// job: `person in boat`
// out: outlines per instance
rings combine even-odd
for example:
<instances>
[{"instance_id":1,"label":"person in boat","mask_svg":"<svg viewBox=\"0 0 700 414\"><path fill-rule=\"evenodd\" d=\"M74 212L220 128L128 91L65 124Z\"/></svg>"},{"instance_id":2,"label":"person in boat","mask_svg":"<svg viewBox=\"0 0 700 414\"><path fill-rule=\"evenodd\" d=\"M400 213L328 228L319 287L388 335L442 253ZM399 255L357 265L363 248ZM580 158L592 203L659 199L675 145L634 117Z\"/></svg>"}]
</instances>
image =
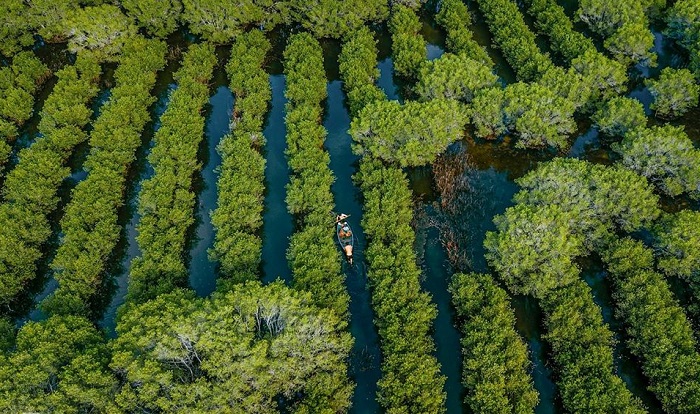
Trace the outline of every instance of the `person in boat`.
<instances>
[{"instance_id":1,"label":"person in boat","mask_svg":"<svg viewBox=\"0 0 700 414\"><path fill-rule=\"evenodd\" d=\"M338 224L340 229L338 233L339 237L342 238L348 238L352 236L352 233L350 228L347 222L343 222Z\"/></svg>"}]
</instances>

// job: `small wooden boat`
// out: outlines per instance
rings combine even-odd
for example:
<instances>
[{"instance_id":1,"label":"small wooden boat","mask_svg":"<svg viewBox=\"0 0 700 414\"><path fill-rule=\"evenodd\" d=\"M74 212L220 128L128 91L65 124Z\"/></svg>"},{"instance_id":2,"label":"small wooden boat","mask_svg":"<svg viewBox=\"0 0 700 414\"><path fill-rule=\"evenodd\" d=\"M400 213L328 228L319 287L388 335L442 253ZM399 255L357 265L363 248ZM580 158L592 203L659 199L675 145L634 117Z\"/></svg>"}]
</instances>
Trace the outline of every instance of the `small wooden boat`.
<instances>
[{"instance_id":1,"label":"small wooden boat","mask_svg":"<svg viewBox=\"0 0 700 414\"><path fill-rule=\"evenodd\" d=\"M353 263L353 255L354 235L351 229L349 224L345 221L341 221L336 223L336 232L338 241L343 252L346 258L351 266Z\"/></svg>"}]
</instances>

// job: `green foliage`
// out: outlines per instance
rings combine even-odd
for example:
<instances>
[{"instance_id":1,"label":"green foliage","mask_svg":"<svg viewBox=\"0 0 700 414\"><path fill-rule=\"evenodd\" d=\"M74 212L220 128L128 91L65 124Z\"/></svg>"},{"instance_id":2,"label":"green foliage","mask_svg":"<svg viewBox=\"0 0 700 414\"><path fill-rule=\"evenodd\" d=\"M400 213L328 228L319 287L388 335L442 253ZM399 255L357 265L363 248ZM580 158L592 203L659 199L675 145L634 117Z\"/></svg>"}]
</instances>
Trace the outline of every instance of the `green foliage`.
<instances>
[{"instance_id":1,"label":"green foliage","mask_svg":"<svg viewBox=\"0 0 700 414\"><path fill-rule=\"evenodd\" d=\"M343 78L344 88L346 90L350 113L355 117L363 107L372 102L386 99L384 92L374 84L379 77L379 71L376 67L377 63L377 50L376 41L372 33L366 26L350 34L343 45L338 59L340 72Z\"/></svg>"},{"instance_id":2,"label":"green foliage","mask_svg":"<svg viewBox=\"0 0 700 414\"><path fill-rule=\"evenodd\" d=\"M453 100L436 99L425 102L408 101L403 106L397 101L376 101L366 106L352 122L350 133L357 144L354 149L359 154L367 155L402 166L418 166L430 163L452 143L462 137L467 118L466 112L461 104Z\"/></svg>"},{"instance_id":3,"label":"green foliage","mask_svg":"<svg viewBox=\"0 0 700 414\"><path fill-rule=\"evenodd\" d=\"M613 149L621 155L623 164L651 181L664 193L674 197L687 192L691 198L700 198L700 150L694 148L692 141L689 139L682 126L676 127L669 125L640 129L636 129L627 134L622 142L613 145Z\"/></svg>"},{"instance_id":4,"label":"green foliage","mask_svg":"<svg viewBox=\"0 0 700 414\"><path fill-rule=\"evenodd\" d=\"M149 94L156 81L156 72L165 66L166 44L160 41L134 37L125 44L119 66L115 72L116 86L112 89L110 99L103 107L99 117L94 123L90 138L91 152L84 164L89 176L72 190L72 198L66 207L61 223L63 235L61 243L51 264L56 279L59 283L57 290L42 303L42 307L50 313L86 313L90 310L91 301L102 283L107 259L111 254L119 238L118 209L122 206L127 172L141 143L141 133L149 117L148 107L156 100Z\"/></svg>"},{"instance_id":5,"label":"green foliage","mask_svg":"<svg viewBox=\"0 0 700 414\"><path fill-rule=\"evenodd\" d=\"M683 413L696 413L700 408L700 356L697 351L697 345L692 328L666 282L660 274L652 270L652 253L639 242L626 238L612 243L602 256L610 271L616 290L614 297L617 302L618 314L625 323L629 337L628 344L632 353L641 360L642 371L650 381L650 390L655 393L666 412Z\"/></svg>"},{"instance_id":6,"label":"green foliage","mask_svg":"<svg viewBox=\"0 0 700 414\"><path fill-rule=\"evenodd\" d=\"M642 3L638 1L628 0L624 0L616 2L610 2L603 0L581 0L579 3L579 8L576 13L577 18L584 22L595 32L603 36L607 37L611 35L626 23L637 21L646 21L644 10Z\"/></svg>"},{"instance_id":7,"label":"green foliage","mask_svg":"<svg viewBox=\"0 0 700 414\"><path fill-rule=\"evenodd\" d=\"M571 66L581 75L584 83L590 85L591 91L590 102L603 102L623 93L626 89L627 78L626 67L619 62L610 59L595 50L587 50L584 54L576 58L571 62Z\"/></svg>"},{"instance_id":8,"label":"green foliage","mask_svg":"<svg viewBox=\"0 0 700 414\"><path fill-rule=\"evenodd\" d=\"M127 11L128 15L135 19L138 25L146 30L147 33L157 37L165 37L176 31L182 11L182 5L181 0L120 0L121 5Z\"/></svg>"},{"instance_id":9,"label":"green foliage","mask_svg":"<svg viewBox=\"0 0 700 414\"><path fill-rule=\"evenodd\" d=\"M261 26L268 30L272 29L277 24L282 22L285 17L283 13L287 2L275 2L268 0L244 0L236 2L225 0L181 0L184 7L182 15L182 21L187 23L191 32L200 35L206 40L215 43L228 43L241 33L246 26L252 25Z\"/></svg>"},{"instance_id":10,"label":"green foliage","mask_svg":"<svg viewBox=\"0 0 700 414\"><path fill-rule=\"evenodd\" d=\"M216 231L214 246L209 252L211 259L219 262L222 274L236 282L256 278L260 263L262 243L258 234L262 224L265 160L259 151L264 142L262 128L271 94L268 78L263 68L265 57L271 46L261 31L255 30L237 37L232 49L231 58L226 68L231 80L231 88L236 97L234 112L231 125L232 133L223 137L217 149L223 158L219 171L217 208L211 214L212 223Z\"/></svg>"},{"instance_id":11,"label":"green foliage","mask_svg":"<svg viewBox=\"0 0 700 414\"><path fill-rule=\"evenodd\" d=\"M656 66L656 54L652 52L654 39L653 35L648 27L648 21L645 6L653 5L633 0L624 0L616 2L611 2L604 0L581 0L578 8L577 17L588 25L592 30L605 38L604 47L620 62L625 65L634 64L641 64L647 66Z\"/></svg>"},{"instance_id":12,"label":"green foliage","mask_svg":"<svg viewBox=\"0 0 700 414\"><path fill-rule=\"evenodd\" d=\"M605 40L604 45L607 50L612 54L615 59L622 63L627 65L634 64L640 64L646 66L656 66L656 55L652 50L654 47L654 36L647 26L646 22L642 21L634 21L626 23L622 26L613 34Z\"/></svg>"},{"instance_id":13,"label":"green foliage","mask_svg":"<svg viewBox=\"0 0 700 414\"><path fill-rule=\"evenodd\" d=\"M421 99L425 101L436 99L455 99L466 103L471 102L475 93L480 89L498 86L498 78L489 66L468 57L464 54L456 55L448 53L435 60L425 63L420 69L418 77L419 81L415 87L416 92Z\"/></svg>"},{"instance_id":14,"label":"green foliage","mask_svg":"<svg viewBox=\"0 0 700 414\"><path fill-rule=\"evenodd\" d=\"M665 215L653 228L654 238L654 247L658 257L658 269L668 275L697 279L700 278L700 212L688 210L683 210L677 213Z\"/></svg>"},{"instance_id":15,"label":"green foliage","mask_svg":"<svg viewBox=\"0 0 700 414\"><path fill-rule=\"evenodd\" d=\"M0 410L4 412L51 412L72 413L95 412L114 412L116 408L113 397L117 384L117 380L108 368L110 353L101 334L85 319L74 316L54 316L43 322L29 322L18 332L16 349L8 355L0 355Z\"/></svg>"},{"instance_id":16,"label":"green foliage","mask_svg":"<svg viewBox=\"0 0 700 414\"><path fill-rule=\"evenodd\" d=\"M658 199L647 181L633 172L619 166L609 167L571 158L558 158L550 162L542 164L535 170L516 181L524 189L514 197L515 202L541 206L558 205L575 218L571 225L572 230L585 237L587 250L613 236L617 229L627 232L637 231L647 226L659 216Z\"/></svg>"},{"instance_id":17,"label":"green foliage","mask_svg":"<svg viewBox=\"0 0 700 414\"><path fill-rule=\"evenodd\" d=\"M91 50L105 59L109 59L121 53L129 39L136 35L136 27L131 19L123 14L119 7L109 4L104 4L98 6L78 8L70 12L60 24L62 28L63 37L68 39L68 49L74 53L81 50Z\"/></svg>"},{"instance_id":18,"label":"green foliage","mask_svg":"<svg viewBox=\"0 0 700 414\"><path fill-rule=\"evenodd\" d=\"M15 344L15 327L13 321L6 317L0 317L0 354L8 352L13 348Z\"/></svg>"},{"instance_id":19,"label":"green foliage","mask_svg":"<svg viewBox=\"0 0 700 414\"><path fill-rule=\"evenodd\" d=\"M430 331L437 311L428 294L421 292L419 280L420 276L413 247L415 240L415 234L411 226L413 215L411 192L406 177L399 168L384 168L379 161L365 158L361 163L357 177L365 199L362 225L369 242L365 251L365 256L369 265L368 278L372 288L372 304L375 311L375 323L378 328L383 356L382 367L383 375L379 382L379 403L389 412L422 413L439 413L444 411L445 395L442 391L445 379L440 373L440 365L432 354L435 348Z\"/></svg>"},{"instance_id":20,"label":"green foliage","mask_svg":"<svg viewBox=\"0 0 700 414\"><path fill-rule=\"evenodd\" d=\"M57 72L58 82L44 103L38 128L43 137L38 139L33 145L19 152L19 163L6 177L4 188L4 202L0 207L0 222L5 223L0 229L0 303L7 304L22 290L27 282L35 277L37 261L42 255L42 247L51 234L49 216L55 209L59 201L58 190L62 182L71 172L64 166L76 145L87 139L87 134L81 129L89 122L91 113L89 102L98 92L97 83L100 72L100 64L90 55L82 51L78 55L76 63Z\"/></svg>"},{"instance_id":21,"label":"green foliage","mask_svg":"<svg viewBox=\"0 0 700 414\"><path fill-rule=\"evenodd\" d=\"M600 131L610 136L616 136L623 137L632 130L646 127L647 120L642 103L635 99L622 96L615 97L608 101L593 115L592 119Z\"/></svg>"},{"instance_id":22,"label":"green foliage","mask_svg":"<svg viewBox=\"0 0 700 414\"><path fill-rule=\"evenodd\" d=\"M436 22L445 29L447 49L453 53L458 55L462 54L487 66L492 67L493 63L486 50L475 41L469 28L471 24L471 17L466 5L460 0L440 0L438 11L435 16Z\"/></svg>"},{"instance_id":23,"label":"green foliage","mask_svg":"<svg viewBox=\"0 0 700 414\"><path fill-rule=\"evenodd\" d=\"M517 148L539 148L549 146L564 148L568 145L567 140L567 135L573 132L576 126L573 117L575 106L573 102L560 96L556 95L554 91L540 84L519 82L507 86L504 90L496 89L486 89L478 93L471 104L470 111L471 118L476 130L476 135L485 138L494 138L506 132L518 136Z\"/></svg>"},{"instance_id":24,"label":"green foliage","mask_svg":"<svg viewBox=\"0 0 700 414\"><path fill-rule=\"evenodd\" d=\"M6 56L11 56L19 51L24 47L30 46L35 43L32 31L31 19L27 19L28 11L28 5L22 0L7 0L0 3L0 52Z\"/></svg>"},{"instance_id":25,"label":"green foliage","mask_svg":"<svg viewBox=\"0 0 700 414\"><path fill-rule=\"evenodd\" d=\"M4 167L12 151L11 144L19 134L19 129L32 115L34 107L34 95L38 90L40 86L51 74L50 70L31 52L20 52L14 56L11 66L0 68L0 176L2 175Z\"/></svg>"},{"instance_id":26,"label":"green foliage","mask_svg":"<svg viewBox=\"0 0 700 414\"><path fill-rule=\"evenodd\" d=\"M667 28L664 33L669 36L678 41L678 43L690 51L698 49L697 42L700 38L700 4L693 0L678 0L667 10L666 17Z\"/></svg>"},{"instance_id":27,"label":"green foliage","mask_svg":"<svg viewBox=\"0 0 700 414\"><path fill-rule=\"evenodd\" d=\"M566 14L563 8L554 0L527 0L528 12L532 17L536 19L536 25L539 31L544 35L549 37L552 50L559 53L565 60L570 61L590 50L595 52L595 47L592 41L573 28L573 24Z\"/></svg>"},{"instance_id":28,"label":"green foliage","mask_svg":"<svg viewBox=\"0 0 700 414\"><path fill-rule=\"evenodd\" d=\"M392 41L392 54L395 73L402 77L412 78L416 77L427 58L426 42L418 33L421 27L418 16L414 10L407 6L398 4L393 7L389 23L389 29L391 33Z\"/></svg>"},{"instance_id":29,"label":"green foliage","mask_svg":"<svg viewBox=\"0 0 700 414\"><path fill-rule=\"evenodd\" d=\"M367 22L379 23L389 16L389 2L385 0L290 0L288 5L292 20L299 23L307 30L311 32L318 38L340 38L361 28Z\"/></svg>"},{"instance_id":30,"label":"green foliage","mask_svg":"<svg viewBox=\"0 0 700 414\"><path fill-rule=\"evenodd\" d=\"M2 127L1 135L4 140L11 141L17 137L17 128L22 126L32 115L34 103L34 95L42 84L50 75L50 70L31 52L21 52L14 56L11 66L0 68L0 119L6 127Z\"/></svg>"},{"instance_id":31,"label":"green foliage","mask_svg":"<svg viewBox=\"0 0 700 414\"><path fill-rule=\"evenodd\" d=\"M590 99L593 92L592 85L588 82L573 68L564 69L557 66L551 66L542 76L537 83L545 87L557 95L572 103L574 106L575 110L586 110L591 104Z\"/></svg>"},{"instance_id":32,"label":"green foliage","mask_svg":"<svg viewBox=\"0 0 700 414\"><path fill-rule=\"evenodd\" d=\"M580 271L573 258L584 253L584 237L575 233L572 224L577 217L556 205L537 206L520 204L507 209L504 214L493 218L498 232L487 232L484 244L486 251L485 256L489 263L497 272L512 293L531 295L537 298L542 298L551 291L561 286L571 285L577 278Z\"/></svg>"},{"instance_id":33,"label":"green foliage","mask_svg":"<svg viewBox=\"0 0 700 414\"><path fill-rule=\"evenodd\" d=\"M694 0L680 0L675 2L667 11L666 16L667 27L664 33L674 39L687 50L690 56L690 67L694 72L696 77L700 77L700 4Z\"/></svg>"},{"instance_id":34,"label":"green foliage","mask_svg":"<svg viewBox=\"0 0 700 414\"><path fill-rule=\"evenodd\" d=\"M131 266L128 299L138 302L142 302L187 284L187 269L185 264L187 231L194 222L194 211L196 196L192 189L194 175L201 167L197 157L197 151L204 134L205 121L202 110L209 100L209 84L216 61L213 44L204 43L192 45L184 55L181 68L173 75L179 86L171 95L167 109L160 118L160 127L153 137L154 144L148 158L154 170L153 176L143 182L139 197L139 207L140 221L137 227L138 234L137 239L141 253L140 257L134 259Z\"/></svg>"},{"instance_id":35,"label":"green foliage","mask_svg":"<svg viewBox=\"0 0 700 414\"><path fill-rule=\"evenodd\" d=\"M657 117L666 119L675 118L683 115L690 109L698 105L698 101L700 94L700 85L697 84L693 75L688 69L681 69L665 68L661 72L658 80L654 79L649 79L645 81L655 101L651 104L651 109L655 111Z\"/></svg>"},{"instance_id":36,"label":"green foliage","mask_svg":"<svg viewBox=\"0 0 700 414\"><path fill-rule=\"evenodd\" d=\"M292 172L288 186L286 200L289 211L299 217L300 225L291 238L287 256L293 275L293 283L296 288L311 292L317 305L330 308L342 317L346 317L349 304L349 296L345 288L339 255L333 239L335 229L328 224L334 205L331 189L334 177L329 167L330 158L323 145L327 133L321 124L321 102L326 96L326 79L323 67L323 54L320 44L307 33L292 36L284 53L287 78L287 87L285 94L288 98L286 119L287 131L287 157Z\"/></svg>"},{"instance_id":37,"label":"green foliage","mask_svg":"<svg viewBox=\"0 0 700 414\"><path fill-rule=\"evenodd\" d=\"M263 287L257 282L246 282L227 292L214 295L213 299L197 299L191 294L178 290L139 305L129 305L119 320L111 367L123 376L124 384L115 400L124 412L147 411L184 412L276 412L279 401L284 400L286 408L295 412L345 412L348 408L353 386L347 382L345 364L353 338L344 330L345 322L330 310L315 307L311 294L288 289L280 281ZM306 395L314 398L299 398Z\"/></svg>"},{"instance_id":38,"label":"green foliage","mask_svg":"<svg viewBox=\"0 0 700 414\"><path fill-rule=\"evenodd\" d=\"M639 230L659 216L658 199L645 179L624 168L598 165L575 159L560 158L542 165L517 181L524 189L514 197L516 205L494 219L498 232L488 232L485 240L486 256L490 263L504 280L511 291L518 294L529 294L541 298L555 288L571 284L578 276L578 268L574 261L575 257L585 254L610 239L618 229L628 232Z\"/></svg>"},{"instance_id":39,"label":"green foliage","mask_svg":"<svg viewBox=\"0 0 700 414\"><path fill-rule=\"evenodd\" d=\"M474 412L483 413L533 413L538 401L538 394L533 385L532 379L528 372L530 368L527 346L515 329L515 314L511 307L506 292L495 283L489 274L455 274L449 289L461 324L460 329L463 335L461 342L464 359L463 366L463 383L468 392L465 401Z\"/></svg>"},{"instance_id":40,"label":"green foliage","mask_svg":"<svg viewBox=\"0 0 700 414\"><path fill-rule=\"evenodd\" d=\"M477 2L481 11L486 19L495 42L501 49L506 59L515 72L519 80L524 81L536 80L553 65L548 55L541 52L535 42L535 36L525 22L514 0L478 0Z\"/></svg>"},{"instance_id":41,"label":"green foliage","mask_svg":"<svg viewBox=\"0 0 700 414\"><path fill-rule=\"evenodd\" d=\"M569 412L612 413L636 413L641 414L646 412L639 400L632 395L620 378L616 376L613 361L613 334L603 321L601 310L594 302L591 290L583 281L577 279L570 285L553 291L541 302L545 315L545 324L547 331L543 338L550 344L554 361L558 369L558 384L565 410Z\"/></svg>"}]
</instances>

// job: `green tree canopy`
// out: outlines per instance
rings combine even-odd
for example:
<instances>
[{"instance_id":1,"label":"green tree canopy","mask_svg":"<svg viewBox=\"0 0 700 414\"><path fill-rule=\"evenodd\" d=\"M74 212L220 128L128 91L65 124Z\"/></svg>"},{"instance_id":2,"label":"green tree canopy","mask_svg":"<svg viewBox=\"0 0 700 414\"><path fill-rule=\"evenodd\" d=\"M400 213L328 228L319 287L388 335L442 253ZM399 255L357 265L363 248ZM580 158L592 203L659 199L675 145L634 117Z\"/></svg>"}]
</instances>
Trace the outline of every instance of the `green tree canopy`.
<instances>
[{"instance_id":1,"label":"green tree canopy","mask_svg":"<svg viewBox=\"0 0 700 414\"><path fill-rule=\"evenodd\" d=\"M649 79L644 82L655 99L650 108L655 111L658 117L666 119L675 118L683 115L690 109L698 105L698 101L700 94L700 85L697 84L694 75L687 69L674 69L669 67L662 70L658 79Z\"/></svg>"},{"instance_id":2,"label":"green tree canopy","mask_svg":"<svg viewBox=\"0 0 700 414\"><path fill-rule=\"evenodd\" d=\"M630 131L637 128L642 128L646 126L647 120L642 103L635 99L622 96L617 96L608 101L593 115L592 119L601 132L611 136L618 136L623 137Z\"/></svg>"},{"instance_id":3,"label":"green tree canopy","mask_svg":"<svg viewBox=\"0 0 700 414\"><path fill-rule=\"evenodd\" d=\"M573 214L575 221L571 223L571 229L585 238L587 247L591 250L595 243L603 241L611 236L618 229L628 232L637 230L651 223L660 213L658 206L658 197L653 193L653 189L644 178L625 168L617 167L609 167L571 158L558 158L539 167L516 181L524 189L515 195L514 200L519 203L526 203L538 206L558 205L565 211Z\"/></svg>"},{"instance_id":4,"label":"green tree canopy","mask_svg":"<svg viewBox=\"0 0 700 414\"><path fill-rule=\"evenodd\" d=\"M136 20L138 25L143 28L150 34L157 37L165 37L174 32L178 26L183 7L182 6L181 0L120 0L122 7L124 7L129 15Z\"/></svg>"},{"instance_id":5,"label":"green tree canopy","mask_svg":"<svg viewBox=\"0 0 700 414\"><path fill-rule=\"evenodd\" d=\"M464 357L463 370L463 383L468 392L465 401L475 413L532 413L539 400L538 394L533 385L532 378L528 373L531 364L528 358L528 347L515 330L515 315L506 292L498 286L489 274L455 274L449 288L460 322L459 326L463 334L462 343Z\"/></svg>"},{"instance_id":6,"label":"green tree canopy","mask_svg":"<svg viewBox=\"0 0 700 414\"><path fill-rule=\"evenodd\" d=\"M467 121L466 112L461 104L453 100L436 99L426 102L409 101L403 106L397 101L379 101L368 104L351 123L350 133L357 145L353 149L357 154L370 154L387 162L395 163L403 167L424 165L431 162L453 142L461 138Z\"/></svg>"},{"instance_id":7,"label":"green tree canopy","mask_svg":"<svg viewBox=\"0 0 700 414\"><path fill-rule=\"evenodd\" d=\"M535 206L524 204L518 204L507 209L504 214L494 217L497 232L487 232L484 244L486 251L485 256L489 263L498 273L510 291L515 294L531 295L537 298L542 298L554 289L570 284L578 278L579 269L573 258L584 253L584 237L573 231L572 224L577 220L576 216L556 205Z\"/></svg>"},{"instance_id":8,"label":"green tree canopy","mask_svg":"<svg viewBox=\"0 0 700 414\"><path fill-rule=\"evenodd\" d=\"M613 145L613 149L621 155L623 164L651 181L663 192L671 196L677 196L683 193L688 193L691 198L700 198L700 151L695 148L685 132L682 126L665 125L633 130L627 134L622 142Z\"/></svg>"},{"instance_id":9,"label":"green tree canopy","mask_svg":"<svg viewBox=\"0 0 700 414\"><path fill-rule=\"evenodd\" d=\"M108 367L110 353L101 334L85 319L74 316L54 316L43 322L31 322L21 328L17 336L16 349L8 355L0 355L0 412L59 412L64 413L105 412L116 409L113 398L118 382Z\"/></svg>"},{"instance_id":10,"label":"green tree canopy","mask_svg":"<svg viewBox=\"0 0 700 414\"><path fill-rule=\"evenodd\" d=\"M626 89L627 77L627 71L625 66L621 63L611 59L593 49L589 49L582 55L576 58L572 61L571 65L576 71L582 75L584 82L590 85L591 91L590 101L595 102L604 101L623 93Z\"/></svg>"},{"instance_id":11,"label":"green tree canopy","mask_svg":"<svg viewBox=\"0 0 700 414\"><path fill-rule=\"evenodd\" d=\"M498 78L490 67L463 54L456 55L448 53L423 65L419 72L419 81L415 88L416 92L422 100L430 100L438 98L455 99L466 103L471 102L476 91L488 87L495 87L498 83Z\"/></svg>"},{"instance_id":12,"label":"green tree canopy","mask_svg":"<svg viewBox=\"0 0 700 414\"><path fill-rule=\"evenodd\" d=\"M692 277L696 278L700 277L700 212L688 210L683 210L677 213L665 215L653 228L655 250L658 256L658 269L668 275L678 276L687 278Z\"/></svg>"},{"instance_id":13,"label":"green tree canopy","mask_svg":"<svg viewBox=\"0 0 700 414\"><path fill-rule=\"evenodd\" d=\"M344 364L352 339L342 327L346 324L331 311L314 307L310 294L292 290L279 281L263 287L256 281L238 285L230 292L217 294L211 299L198 299L191 293L176 291L137 306L130 306L119 319L111 367L124 376L126 382L115 399L124 411L160 410L168 412L218 411L233 412L273 412L281 399L289 409L299 412L346 411L352 387L346 380Z\"/></svg>"},{"instance_id":14,"label":"green tree canopy","mask_svg":"<svg viewBox=\"0 0 700 414\"><path fill-rule=\"evenodd\" d=\"M654 35L649 29L645 21L632 21L625 24L621 27L612 35L605 40L604 46L618 61L628 65L635 64L641 64L645 66L656 66L656 62L657 56L652 50L654 46Z\"/></svg>"},{"instance_id":15,"label":"green tree canopy","mask_svg":"<svg viewBox=\"0 0 700 414\"><path fill-rule=\"evenodd\" d=\"M105 59L119 54L128 39L136 34L137 29L131 18L125 16L118 7L110 4L82 8L78 8L69 13L61 25L64 36L68 39L68 48L73 52L85 49L92 50L99 54Z\"/></svg>"},{"instance_id":16,"label":"green tree canopy","mask_svg":"<svg viewBox=\"0 0 700 414\"><path fill-rule=\"evenodd\" d=\"M503 90L496 88L485 89L478 93L470 107L470 114L478 136L486 138L494 137L506 132L511 133L517 136L516 148L540 148L550 146L561 149L567 146L567 136L574 131L576 126L573 117L575 106L573 102L558 95L553 91L546 87L537 83L527 83L519 82L509 85Z\"/></svg>"}]
</instances>

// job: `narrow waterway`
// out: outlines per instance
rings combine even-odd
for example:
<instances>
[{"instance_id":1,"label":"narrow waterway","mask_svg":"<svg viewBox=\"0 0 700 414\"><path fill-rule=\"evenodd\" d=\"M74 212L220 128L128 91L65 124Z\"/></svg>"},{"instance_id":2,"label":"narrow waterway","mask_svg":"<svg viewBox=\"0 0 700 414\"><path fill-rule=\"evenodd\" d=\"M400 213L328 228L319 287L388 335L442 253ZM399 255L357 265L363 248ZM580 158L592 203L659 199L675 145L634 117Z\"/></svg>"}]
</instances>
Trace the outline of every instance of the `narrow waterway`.
<instances>
[{"instance_id":1,"label":"narrow waterway","mask_svg":"<svg viewBox=\"0 0 700 414\"><path fill-rule=\"evenodd\" d=\"M216 264L208 259L208 251L213 245L215 233L210 217L211 211L216 210L217 196L217 188L216 184L218 177L217 170L221 164L221 156L216 150L221 138L230 131L230 122L234 104L234 99L233 95L227 86L228 82L223 67L219 66L216 71L213 88L214 92L209 101L209 108L205 132L205 138L200 146L200 161L203 166L201 171L195 180L195 189L198 193L196 217L196 226L190 252L189 273L190 286L194 289L199 296L207 296L215 290L217 277Z\"/></svg>"},{"instance_id":2,"label":"narrow waterway","mask_svg":"<svg viewBox=\"0 0 700 414\"><path fill-rule=\"evenodd\" d=\"M423 276L422 285L423 289L431 294L433 303L437 305L438 315L433 325L436 348L436 356L441 365L441 372L446 378L444 389L447 395L446 406L448 413L456 413L468 411L463 402L465 395L465 391L461 381L462 366L461 335L455 324L455 315L451 296L447 289L451 278L447 256L439 237L439 232L437 228L431 227L427 231L423 257ZM432 208L427 208L426 214L432 215Z\"/></svg>"},{"instance_id":3,"label":"narrow waterway","mask_svg":"<svg viewBox=\"0 0 700 414\"><path fill-rule=\"evenodd\" d=\"M344 95L341 81L335 80L327 85L328 96L324 120L324 126L328 133L324 146L330 155L330 167L336 179L332 186L332 191L336 206L336 211L351 215L348 220L352 227L355 237L355 266L350 266L345 262L343 266L346 276L346 284L350 297L350 331L354 339L354 344L350 363L352 379L356 384L351 412L356 413L375 413L380 411L376 400L377 384L381 374L380 367L381 357L376 329L373 322L374 318L364 261L365 238L360 224L362 217L362 207L359 190L352 181L352 175L356 172L358 157L351 152L351 137L347 132L350 125L350 116L344 104Z\"/></svg>"},{"instance_id":4,"label":"narrow waterway","mask_svg":"<svg viewBox=\"0 0 700 414\"><path fill-rule=\"evenodd\" d=\"M608 275L599 258L588 258L583 261L583 270L582 277L591 288L595 302L601 309L604 321L614 333L615 343L613 350L613 356L616 373L624 382L633 395L639 398L647 408L649 412L654 414L663 412L660 402L648 389L648 380L641 371L641 363L629 350L626 343L626 337L623 322L615 317L614 301L612 297L612 289Z\"/></svg>"},{"instance_id":5,"label":"narrow waterway","mask_svg":"<svg viewBox=\"0 0 700 414\"><path fill-rule=\"evenodd\" d=\"M285 154L286 144L285 107L286 100L284 93L286 82L283 74L270 75L270 81L272 92L271 106L263 133L266 139L265 153L266 159L265 180L266 190L264 203L262 260L263 274L263 280L266 284L279 278L287 282L291 281L291 272L286 257L286 252L293 229L293 220L287 209L285 200L286 194L286 186L289 182L289 170Z\"/></svg>"},{"instance_id":6,"label":"narrow waterway","mask_svg":"<svg viewBox=\"0 0 700 414\"><path fill-rule=\"evenodd\" d=\"M138 212L138 197L143 181L153 176L154 171L147 159L150 150L153 145L152 138L160 127L160 118L167 108L171 93L177 88L172 76L180 65L176 58L169 63L159 75L153 92L157 98L151 109L151 121L146 125L144 138L145 142L137 151L136 160L127 180L126 201L119 213L119 222L124 228L115 251L113 269L111 273L111 289L109 294L105 295L105 310L101 319L97 324L111 337L115 337L116 318L117 310L124 302L128 286L128 278L132 260L141 254L136 238L137 234L136 227L141 218Z\"/></svg>"}]
</instances>

